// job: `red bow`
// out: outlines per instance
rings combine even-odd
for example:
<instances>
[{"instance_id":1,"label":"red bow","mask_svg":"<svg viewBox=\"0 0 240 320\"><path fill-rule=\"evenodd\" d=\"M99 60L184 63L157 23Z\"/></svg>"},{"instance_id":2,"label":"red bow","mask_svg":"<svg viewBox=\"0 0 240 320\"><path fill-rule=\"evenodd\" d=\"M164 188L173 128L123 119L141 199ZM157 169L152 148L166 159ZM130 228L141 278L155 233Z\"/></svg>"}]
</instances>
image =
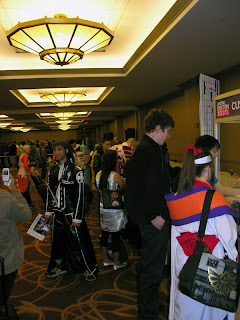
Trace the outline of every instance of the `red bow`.
<instances>
[{"instance_id":1,"label":"red bow","mask_svg":"<svg viewBox=\"0 0 240 320\"><path fill-rule=\"evenodd\" d=\"M177 239L183 250L185 254L185 255L190 256L192 255L195 247L197 237L197 233L194 233L186 232L177 237ZM219 241L219 239L214 235L204 235L204 237L203 242L205 247L212 253L213 250Z\"/></svg>"},{"instance_id":2,"label":"red bow","mask_svg":"<svg viewBox=\"0 0 240 320\"><path fill-rule=\"evenodd\" d=\"M189 150L193 150L194 157L198 155L198 154L202 152L202 149L197 149L193 146L189 145L184 149L184 154Z\"/></svg>"}]
</instances>

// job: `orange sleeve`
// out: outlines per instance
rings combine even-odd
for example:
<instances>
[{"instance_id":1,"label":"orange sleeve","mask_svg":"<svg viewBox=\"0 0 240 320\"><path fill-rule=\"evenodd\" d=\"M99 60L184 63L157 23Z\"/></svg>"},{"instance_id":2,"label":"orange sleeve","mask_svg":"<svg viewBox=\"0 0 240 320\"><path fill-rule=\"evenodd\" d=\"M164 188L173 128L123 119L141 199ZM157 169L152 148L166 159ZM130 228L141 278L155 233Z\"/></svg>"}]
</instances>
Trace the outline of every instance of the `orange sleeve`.
<instances>
[{"instance_id":1,"label":"orange sleeve","mask_svg":"<svg viewBox=\"0 0 240 320\"><path fill-rule=\"evenodd\" d=\"M31 175L33 175L33 173L31 169L29 168L28 163L28 156L27 155L23 155L21 159L21 161L24 165L25 170Z\"/></svg>"}]
</instances>

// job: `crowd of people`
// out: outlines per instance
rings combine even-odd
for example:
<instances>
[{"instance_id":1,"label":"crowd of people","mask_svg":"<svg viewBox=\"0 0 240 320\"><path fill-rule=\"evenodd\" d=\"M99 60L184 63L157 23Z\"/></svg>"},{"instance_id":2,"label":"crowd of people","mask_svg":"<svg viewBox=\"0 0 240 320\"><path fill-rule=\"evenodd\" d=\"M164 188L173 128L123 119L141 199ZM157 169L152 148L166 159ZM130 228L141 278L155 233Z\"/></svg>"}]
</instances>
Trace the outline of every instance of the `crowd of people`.
<instances>
[{"instance_id":1,"label":"crowd of people","mask_svg":"<svg viewBox=\"0 0 240 320\"><path fill-rule=\"evenodd\" d=\"M138 320L156 320L159 315L159 288L165 266L168 246L171 242L171 287L169 320L197 319L234 319L234 314L223 310L209 307L191 299L178 290L178 276L189 255L189 247L194 243L199 225L201 210L207 190L216 189L214 196L214 209L210 214L207 224L206 233L214 239L210 246L217 257L222 258L225 250L231 260L236 260L237 254L236 244L237 234L237 227L235 214L231 207L237 200L236 196L240 194L240 190L223 187L215 176L213 162L221 145L214 137L207 135L199 137L193 146L186 147L182 168L172 170L166 142L175 126L174 119L164 110L152 109L145 119L145 133L139 143L132 137L121 143L117 135L113 138L108 134L92 149L89 140L80 142L75 140L54 142L51 146L47 141L40 143L27 142L15 148L20 151L14 155L18 161L10 161L13 167L19 165L17 179L20 192L15 193L15 186L11 185L13 195L8 197L13 202L19 201L19 206L24 207L22 217L13 217L12 220L23 221L30 218L31 214L27 207L32 204L29 189L30 181L35 178L35 168L42 168L40 181L46 179L45 216L47 221L52 220L52 248L48 267L46 273L46 277L56 277L67 272L84 274L86 281L96 281L99 269L87 225L84 216L90 209L93 193L98 196L99 221L101 229L100 245L103 257L102 267L110 267L115 271L127 265L127 259L120 258L120 248L123 244L122 233L126 229L130 234L126 238L135 236L135 245L141 243L141 263L138 279ZM15 272L10 287L11 289L18 266L10 269L10 273ZM0 253L8 260L8 252L3 251L1 244ZM51 166L48 167L48 154L53 154ZM109 241L111 244L112 256L108 252ZM184 207L178 204L184 199ZM6 206L6 214L10 210Z\"/></svg>"},{"instance_id":2,"label":"crowd of people","mask_svg":"<svg viewBox=\"0 0 240 320\"><path fill-rule=\"evenodd\" d=\"M1 163L0 162L1 168L6 167L17 169L20 156L24 153L24 145L30 145L29 162L30 167L42 168L42 178L45 178L46 174L46 166L49 159L48 155L52 155L52 148L51 143L47 140L43 141L26 141L16 142L16 141L8 143L4 142L0 142L0 151Z\"/></svg>"}]
</instances>

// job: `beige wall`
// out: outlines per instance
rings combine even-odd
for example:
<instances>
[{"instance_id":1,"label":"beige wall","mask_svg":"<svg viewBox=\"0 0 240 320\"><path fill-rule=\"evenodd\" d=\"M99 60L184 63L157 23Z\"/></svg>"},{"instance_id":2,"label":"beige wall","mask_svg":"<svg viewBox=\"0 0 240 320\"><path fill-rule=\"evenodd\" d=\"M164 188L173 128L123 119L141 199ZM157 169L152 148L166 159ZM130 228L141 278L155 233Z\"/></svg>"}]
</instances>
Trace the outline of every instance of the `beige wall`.
<instances>
[{"instance_id":1,"label":"beige wall","mask_svg":"<svg viewBox=\"0 0 240 320\"><path fill-rule=\"evenodd\" d=\"M144 119L148 112L148 110L146 109L140 109L137 113L137 119L136 117L137 123L137 129L136 138L139 142L140 141L142 137L145 132L144 123Z\"/></svg>"},{"instance_id":2,"label":"beige wall","mask_svg":"<svg viewBox=\"0 0 240 320\"><path fill-rule=\"evenodd\" d=\"M200 134L199 123L199 89L197 85L194 85L190 87L185 89L183 95L177 96L155 107L156 108L160 108L168 112L173 118L175 122L175 126L172 131L170 139L167 142L169 153L171 160L182 161L183 157L183 151L186 145L190 144L194 144L195 140ZM195 127L197 123L198 127Z\"/></svg>"},{"instance_id":3,"label":"beige wall","mask_svg":"<svg viewBox=\"0 0 240 320\"><path fill-rule=\"evenodd\" d=\"M124 138L125 136L123 130L123 119L121 118L122 119L117 119L117 131L116 131L120 140L120 141L124 141L125 140Z\"/></svg>"},{"instance_id":4,"label":"beige wall","mask_svg":"<svg viewBox=\"0 0 240 320\"><path fill-rule=\"evenodd\" d=\"M117 132L116 124L116 120L112 121L108 123L109 132L113 132L114 137L115 136Z\"/></svg>"},{"instance_id":5,"label":"beige wall","mask_svg":"<svg viewBox=\"0 0 240 320\"><path fill-rule=\"evenodd\" d=\"M104 130L103 126L100 126L96 127L96 138L95 143L100 143L104 135Z\"/></svg>"},{"instance_id":6,"label":"beige wall","mask_svg":"<svg viewBox=\"0 0 240 320\"><path fill-rule=\"evenodd\" d=\"M236 124L221 124L220 133L220 170L223 171L229 172L231 169L239 175L240 175L240 149L239 144L240 124L238 123Z\"/></svg>"},{"instance_id":7,"label":"beige wall","mask_svg":"<svg viewBox=\"0 0 240 320\"><path fill-rule=\"evenodd\" d=\"M136 112L134 111L130 113L125 117L124 116L123 127L123 128L124 133L126 129L129 128L136 128L137 123L136 120Z\"/></svg>"},{"instance_id":8,"label":"beige wall","mask_svg":"<svg viewBox=\"0 0 240 320\"><path fill-rule=\"evenodd\" d=\"M163 104L155 107L162 108L171 114L175 121L175 127L172 132L171 137L167 142L170 158L174 160L182 161L183 157L183 151L186 145L190 144L194 144L196 138L200 135L199 121L199 87L197 83L185 89L182 96L171 99ZM236 123L234 124L221 124L220 131L220 142L221 146L220 159L221 164L220 165L221 171L225 171L229 172L232 168L240 176L240 148L238 143L240 134L240 123ZM220 81L221 94L230 91L240 88L240 68L232 69L217 75L213 76ZM199 124L197 129L194 124Z\"/></svg>"},{"instance_id":9,"label":"beige wall","mask_svg":"<svg viewBox=\"0 0 240 320\"><path fill-rule=\"evenodd\" d=\"M232 168L240 177L240 148L239 144L240 128L240 123L233 124L220 124L220 146L221 144L220 153L220 167L221 171L225 171L229 172ZM240 68L233 68L229 70L218 75L218 79L220 80L220 92L223 93L231 91L240 88Z\"/></svg>"},{"instance_id":10,"label":"beige wall","mask_svg":"<svg viewBox=\"0 0 240 320\"><path fill-rule=\"evenodd\" d=\"M183 161L183 151L186 145L190 144L194 144L195 140L200 134L199 103L200 98L199 95L199 86L197 83L184 89L183 95L169 100L154 107L163 109L171 114L175 121L175 127L172 131L171 138L167 141L170 157L173 160ZM240 175L240 148L238 143L240 134L240 123L236 123L234 124L221 124L220 131L220 142L221 146L220 159L221 164L220 165L221 171L230 171L232 168L236 173ZM240 68L234 68L218 75L212 76L221 81L220 82L221 94L233 90L240 88Z\"/></svg>"},{"instance_id":11,"label":"beige wall","mask_svg":"<svg viewBox=\"0 0 240 320\"><path fill-rule=\"evenodd\" d=\"M123 118L118 118L113 121L109 122L109 131L112 132L113 132L114 136L118 136L120 140L120 141L124 141L125 140L124 138L125 136L123 130Z\"/></svg>"},{"instance_id":12,"label":"beige wall","mask_svg":"<svg viewBox=\"0 0 240 320\"><path fill-rule=\"evenodd\" d=\"M113 132L114 136L116 135L119 136L120 141L126 141L125 130L129 128L133 128L136 129L137 127L137 116L138 118L137 112L133 111L135 112L130 112L128 115L122 118L116 119L108 123L106 124L108 125L103 126L103 129L104 133L109 132Z\"/></svg>"}]
</instances>

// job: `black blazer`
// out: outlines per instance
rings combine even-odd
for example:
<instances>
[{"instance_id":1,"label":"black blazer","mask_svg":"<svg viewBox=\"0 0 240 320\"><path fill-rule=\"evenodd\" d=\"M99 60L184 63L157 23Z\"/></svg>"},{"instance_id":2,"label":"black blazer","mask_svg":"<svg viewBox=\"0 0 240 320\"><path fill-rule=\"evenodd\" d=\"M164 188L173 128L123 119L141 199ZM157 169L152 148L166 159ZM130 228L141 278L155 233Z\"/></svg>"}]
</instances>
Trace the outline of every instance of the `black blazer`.
<instances>
[{"instance_id":1,"label":"black blazer","mask_svg":"<svg viewBox=\"0 0 240 320\"><path fill-rule=\"evenodd\" d=\"M167 152L166 143L162 146L158 145L155 141L148 136L144 135L131 159L127 161L126 170L126 179L125 202L128 214L133 221L138 224L149 224L156 216L161 215L166 220L170 219L167 207L164 199L164 195L170 192L169 158Z\"/></svg>"}]
</instances>

